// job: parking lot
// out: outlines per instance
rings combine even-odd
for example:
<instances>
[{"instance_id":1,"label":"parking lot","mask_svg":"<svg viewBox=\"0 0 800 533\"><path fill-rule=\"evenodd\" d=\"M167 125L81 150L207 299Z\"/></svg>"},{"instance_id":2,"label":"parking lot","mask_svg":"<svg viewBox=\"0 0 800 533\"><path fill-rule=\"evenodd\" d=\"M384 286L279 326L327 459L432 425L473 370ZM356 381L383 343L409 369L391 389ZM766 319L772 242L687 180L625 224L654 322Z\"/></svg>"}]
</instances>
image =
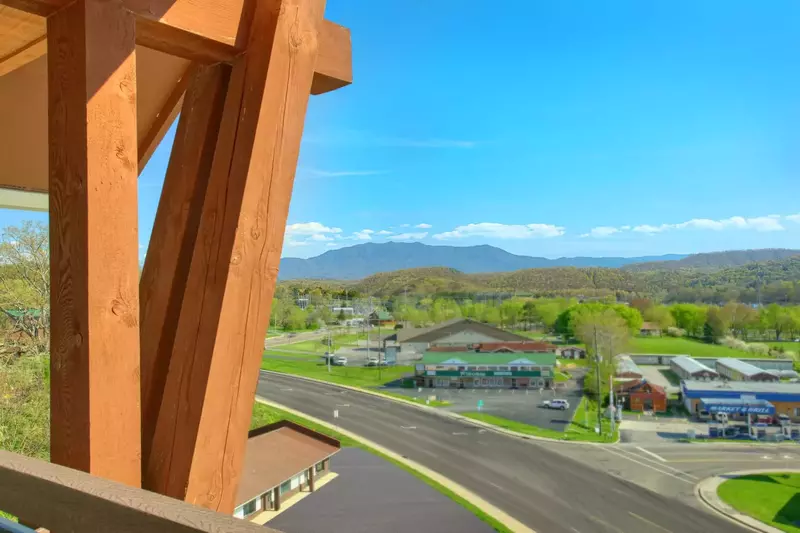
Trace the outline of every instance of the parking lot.
<instances>
[{"instance_id":1,"label":"parking lot","mask_svg":"<svg viewBox=\"0 0 800 533\"><path fill-rule=\"evenodd\" d=\"M449 406L439 408L458 413L479 411L477 403L482 402L481 412L535 426L563 432L570 422L583 394L575 382L561 383L555 390L544 389L541 393L538 389L524 390L494 389L433 389L423 388L421 393L418 389L406 389L392 388L387 390L417 398L427 398L434 395L438 400L450 402ZM546 408L542 405L545 400L557 399L567 399L570 407L565 410L555 410Z\"/></svg>"}]
</instances>

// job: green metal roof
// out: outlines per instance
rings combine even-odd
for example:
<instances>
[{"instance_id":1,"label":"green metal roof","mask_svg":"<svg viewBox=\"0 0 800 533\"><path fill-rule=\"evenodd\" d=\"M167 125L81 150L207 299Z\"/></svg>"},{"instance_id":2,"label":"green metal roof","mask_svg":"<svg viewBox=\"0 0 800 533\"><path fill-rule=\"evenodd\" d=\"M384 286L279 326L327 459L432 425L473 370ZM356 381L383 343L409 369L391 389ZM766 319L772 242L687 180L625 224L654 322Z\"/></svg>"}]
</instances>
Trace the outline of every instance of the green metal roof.
<instances>
[{"instance_id":1,"label":"green metal roof","mask_svg":"<svg viewBox=\"0 0 800 533\"><path fill-rule=\"evenodd\" d=\"M371 314L375 316L375 319L380 320L386 321L393 320L393 318L391 314L386 311L375 311Z\"/></svg>"},{"instance_id":2,"label":"green metal roof","mask_svg":"<svg viewBox=\"0 0 800 533\"><path fill-rule=\"evenodd\" d=\"M24 316L29 316L37 318L41 316L41 310L37 309L19 310L12 309L10 310L6 310L5 313L15 318L20 318Z\"/></svg>"},{"instance_id":3,"label":"green metal roof","mask_svg":"<svg viewBox=\"0 0 800 533\"><path fill-rule=\"evenodd\" d=\"M512 362L519 360L528 360L532 365L547 366L556 366L556 354L552 353L500 353L466 352L426 352L423 357L422 364L436 365L445 363L449 361L460 361L468 365L507 365Z\"/></svg>"}]
</instances>

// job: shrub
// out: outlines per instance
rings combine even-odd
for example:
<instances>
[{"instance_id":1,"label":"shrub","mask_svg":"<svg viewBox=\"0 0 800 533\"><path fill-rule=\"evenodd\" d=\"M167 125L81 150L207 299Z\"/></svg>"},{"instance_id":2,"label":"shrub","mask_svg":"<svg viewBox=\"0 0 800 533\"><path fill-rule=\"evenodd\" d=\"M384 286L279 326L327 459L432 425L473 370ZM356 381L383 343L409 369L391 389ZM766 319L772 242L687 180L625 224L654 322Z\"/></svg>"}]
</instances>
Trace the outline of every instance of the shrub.
<instances>
[{"instance_id":1,"label":"shrub","mask_svg":"<svg viewBox=\"0 0 800 533\"><path fill-rule=\"evenodd\" d=\"M0 448L21 454L49 461L49 429L50 425L49 392L49 359L45 356L25 356L21 358L0 358Z\"/></svg>"},{"instance_id":2,"label":"shrub","mask_svg":"<svg viewBox=\"0 0 800 533\"><path fill-rule=\"evenodd\" d=\"M666 335L672 337L684 337L686 334L686 330L676 327L668 327L666 331Z\"/></svg>"},{"instance_id":3,"label":"shrub","mask_svg":"<svg viewBox=\"0 0 800 533\"><path fill-rule=\"evenodd\" d=\"M747 351L755 354L764 355L768 355L770 352L770 348L768 345L761 343L751 343L747 345Z\"/></svg>"}]
</instances>

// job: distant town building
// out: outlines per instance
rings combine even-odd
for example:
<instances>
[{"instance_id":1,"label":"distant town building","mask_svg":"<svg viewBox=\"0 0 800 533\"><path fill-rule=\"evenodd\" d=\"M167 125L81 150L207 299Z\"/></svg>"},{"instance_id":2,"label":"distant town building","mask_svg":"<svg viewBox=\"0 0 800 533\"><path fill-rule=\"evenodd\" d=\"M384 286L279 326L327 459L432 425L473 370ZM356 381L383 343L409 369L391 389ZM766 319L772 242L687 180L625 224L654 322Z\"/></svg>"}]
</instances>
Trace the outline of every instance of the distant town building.
<instances>
[{"instance_id":1,"label":"distant town building","mask_svg":"<svg viewBox=\"0 0 800 533\"><path fill-rule=\"evenodd\" d=\"M522 342L532 342L529 338L506 331L490 325L466 318L455 318L431 327L425 328L404 328L396 331L393 337L386 340L393 340L399 344L402 352L408 352L424 353L432 347L453 346L465 347L478 345L483 343Z\"/></svg>"},{"instance_id":2,"label":"distant town building","mask_svg":"<svg viewBox=\"0 0 800 533\"><path fill-rule=\"evenodd\" d=\"M425 353L421 362L415 365L415 379L417 386L440 388L533 388L552 387L557 356L553 353L503 353L471 352L429 352Z\"/></svg>"},{"instance_id":3,"label":"distant town building","mask_svg":"<svg viewBox=\"0 0 800 533\"><path fill-rule=\"evenodd\" d=\"M623 401L625 408L634 411L666 412L667 408L667 394L664 388L658 385L649 382L643 379L633 379L620 382L614 385L615 395Z\"/></svg>"},{"instance_id":4,"label":"distant town building","mask_svg":"<svg viewBox=\"0 0 800 533\"><path fill-rule=\"evenodd\" d=\"M721 358L716 360L716 370L721 377L733 381L763 381L772 382L781 380L773 370L765 370L747 362L732 358Z\"/></svg>"},{"instance_id":5,"label":"distant town building","mask_svg":"<svg viewBox=\"0 0 800 533\"><path fill-rule=\"evenodd\" d=\"M655 323L649 322L644 322L640 329L640 334L643 336L661 336L662 332L661 327Z\"/></svg>"},{"instance_id":6,"label":"distant town building","mask_svg":"<svg viewBox=\"0 0 800 533\"><path fill-rule=\"evenodd\" d=\"M587 355L586 350L582 348L573 346L571 347L565 347L556 350L559 356L566 359L585 359Z\"/></svg>"},{"instance_id":7,"label":"distant town building","mask_svg":"<svg viewBox=\"0 0 800 533\"><path fill-rule=\"evenodd\" d=\"M641 379L644 376L639 368L628 355L620 355L616 357L616 377L623 378Z\"/></svg>"},{"instance_id":8,"label":"distant town building","mask_svg":"<svg viewBox=\"0 0 800 533\"><path fill-rule=\"evenodd\" d=\"M376 310L369 314L369 324L373 326L393 327L395 323L394 317L388 312L384 310Z\"/></svg>"},{"instance_id":9,"label":"distant town building","mask_svg":"<svg viewBox=\"0 0 800 533\"><path fill-rule=\"evenodd\" d=\"M669 363L671 369L678 377L682 379L703 380L707 381L719 378L719 373L693 358L688 356L679 356L671 359Z\"/></svg>"}]
</instances>

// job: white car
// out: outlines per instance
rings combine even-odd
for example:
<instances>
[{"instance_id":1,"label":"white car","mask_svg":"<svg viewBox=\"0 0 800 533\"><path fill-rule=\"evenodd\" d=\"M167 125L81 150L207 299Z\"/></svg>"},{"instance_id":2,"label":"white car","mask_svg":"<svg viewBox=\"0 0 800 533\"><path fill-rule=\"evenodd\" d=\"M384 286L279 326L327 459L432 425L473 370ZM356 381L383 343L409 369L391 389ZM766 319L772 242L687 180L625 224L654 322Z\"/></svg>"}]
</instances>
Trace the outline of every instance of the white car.
<instances>
[{"instance_id":1,"label":"white car","mask_svg":"<svg viewBox=\"0 0 800 533\"><path fill-rule=\"evenodd\" d=\"M555 399L551 400L545 400L543 403L544 407L551 409L557 409L564 410L569 409L569 402L564 399Z\"/></svg>"},{"instance_id":2,"label":"white car","mask_svg":"<svg viewBox=\"0 0 800 533\"><path fill-rule=\"evenodd\" d=\"M336 356L333 361L334 366L346 366L348 361L346 357L342 356Z\"/></svg>"},{"instance_id":3,"label":"white car","mask_svg":"<svg viewBox=\"0 0 800 533\"><path fill-rule=\"evenodd\" d=\"M372 366L378 366L379 361L378 360L376 357L370 357L367 359L366 366L374 367Z\"/></svg>"}]
</instances>

